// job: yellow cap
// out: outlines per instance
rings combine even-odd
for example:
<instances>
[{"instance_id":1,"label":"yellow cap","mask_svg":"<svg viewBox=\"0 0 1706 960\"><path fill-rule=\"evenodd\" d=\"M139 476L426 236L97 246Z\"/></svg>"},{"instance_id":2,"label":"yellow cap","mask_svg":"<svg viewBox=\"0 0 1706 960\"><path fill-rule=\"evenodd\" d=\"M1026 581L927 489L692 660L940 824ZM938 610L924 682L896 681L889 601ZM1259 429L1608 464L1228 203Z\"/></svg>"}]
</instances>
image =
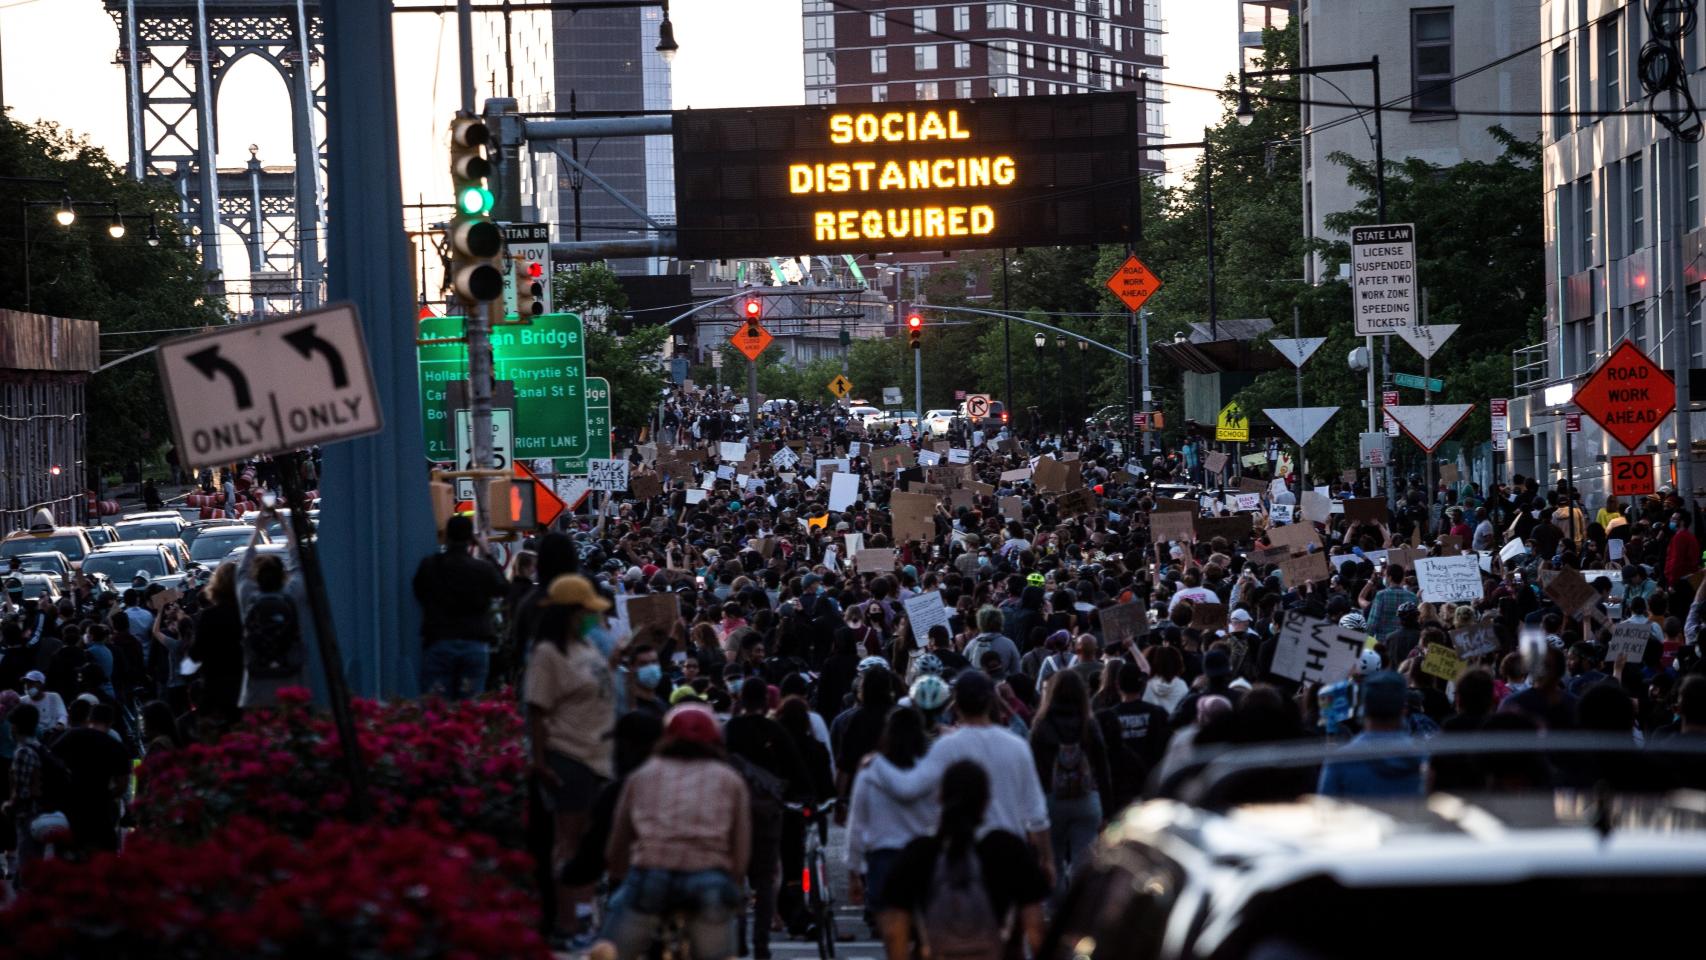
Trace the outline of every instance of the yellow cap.
<instances>
[{"instance_id":1,"label":"yellow cap","mask_svg":"<svg viewBox=\"0 0 1706 960\"><path fill-rule=\"evenodd\" d=\"M592 611L600 612L608 610L611 606L610 602L596 592L591 582L583 576L572 574L557 576L551 583L548 592L548 602L553 605L576 605Z\"/></svg>"}]
</instances>

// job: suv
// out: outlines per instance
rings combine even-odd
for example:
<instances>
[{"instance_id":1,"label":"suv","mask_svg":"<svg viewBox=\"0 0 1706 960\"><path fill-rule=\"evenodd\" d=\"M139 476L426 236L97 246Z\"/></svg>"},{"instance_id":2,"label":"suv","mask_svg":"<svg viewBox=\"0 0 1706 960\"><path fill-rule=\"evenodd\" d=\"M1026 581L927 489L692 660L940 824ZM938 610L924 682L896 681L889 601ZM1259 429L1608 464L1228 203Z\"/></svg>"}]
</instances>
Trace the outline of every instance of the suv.
<instances>
[{"instance_id":1,"label":"suv","mask_svg":"<svg viewBox=\"0 0 1706 960\"><path fill-rule=\"evenodd\" d=\"M32 526L29 530L12 533L0 542L0 557L9 557L22 554L54 551L63 554L75 569L79 568L82 562L95 547L87 531L81 527L58 527L46 526Z\"/></svg>"},{"instance_id":2,"label":"suv","mask_svg":"<svg viewBox=\"0 0 1706 960\"><path fill-rule=\"evenodd\" d=\"M1628 925L1590 920L1650 915L1652 904L1698 898L1706 888L1706 813L1697 790L1706 784L1706 743L1680 735L1636 750L1629 735L1552 733L1542 740L1533 733L1445 734L1430 740L1386 740L1329 751L1317 743L1238 748L1188 761L1190 769L1161 786L1164 797L1133 805L1116 817L1095 845L1058 911L1040 957L1050 960L1181 958L1188 960L1346 960L1371 957L1512 956L1611 956L1620 943L1627 953ZM1428 763L1437 786L1430 794L1378 799L1334 798L1314 794L1318 772L1327 758L1336 763ZM1487 923L1431 922L1480 915Z\"/></svg>"},{"instance_id":3,"label":"suv","mask_svg":"<svg viewBox=\"0 0 1706 960\"><path fill-rule=\"evenodd\" d=\"M153 539L178 539L186 541L193 538L193 529L176 513L157 512L153 513L129 515L112 525L122 542Z\"/></svg>"},{"instance_id":4,"label":"suv","mask_svg":"<svg viewBox=\"0 0 1706 960\"><path fill-rule=\"evenodd\" d=\"M152 584L159 584L167 588L181 587L185 578L185 570L179 560L178 552L158 541L152 542L124 542L100 548L92 552L84 562L83 572L87 574L103 574L117 586L134 586L133 580L139 572Z\"/></svg>"}]
</instances>

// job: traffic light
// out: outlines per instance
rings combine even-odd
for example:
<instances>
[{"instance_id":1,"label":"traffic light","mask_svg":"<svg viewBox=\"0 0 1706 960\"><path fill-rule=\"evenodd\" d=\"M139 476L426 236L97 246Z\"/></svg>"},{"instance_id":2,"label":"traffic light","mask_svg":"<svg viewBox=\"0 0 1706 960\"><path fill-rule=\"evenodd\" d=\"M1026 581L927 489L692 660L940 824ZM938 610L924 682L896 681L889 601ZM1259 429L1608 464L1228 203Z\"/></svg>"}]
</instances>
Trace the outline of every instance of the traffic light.
<instances>
[{"instance_id":1,"label":"traffic light","mask_svg":"<svg viewBox=\"0 0 1706 960\"><path fill-rule=\"evenodd\" d=\"M758 297L749 297L744 300L742 307L743 314L749 323L758 321L762 312L762 304Z\"/></svg>"},{"instance_id":2,"label":"traffic light","mask_svg":"<svg viewBox=\"0 0 1706 960\"><path fill-rule=\"evenodd\" d=\"M918 314L914 313L907 317L908 334L910 347L915 350L921 349L923 318Z\"/></svg>"},{"instance_id":3,"label":"traffic light","mask_svg":"<svg viewBox=\"0 0 1706 960\"><path fill-rule=\"evenodd\" d=\"M452 255L451 274L452 286L458 297L468 308L497 299L503 294L504 278L499 262L503 248L502 233L490 217L493 200L485 181L492 168L484 152L491 136L482 121L470 116L459 116L451 123L451 174L455 192L456 214L447 232Z\"/></svg>"},{"instance_id":4,"label":"traffic light","mask_svg":"<svg viewBox=\"0 0 1706 960\"><path fill-rule=\"evenodd\" d=\"M515 264L515 283L516 315L523 319L540 316L544 313L544 267L539 261L517 260Z\"/></svg>"}]
</instances>

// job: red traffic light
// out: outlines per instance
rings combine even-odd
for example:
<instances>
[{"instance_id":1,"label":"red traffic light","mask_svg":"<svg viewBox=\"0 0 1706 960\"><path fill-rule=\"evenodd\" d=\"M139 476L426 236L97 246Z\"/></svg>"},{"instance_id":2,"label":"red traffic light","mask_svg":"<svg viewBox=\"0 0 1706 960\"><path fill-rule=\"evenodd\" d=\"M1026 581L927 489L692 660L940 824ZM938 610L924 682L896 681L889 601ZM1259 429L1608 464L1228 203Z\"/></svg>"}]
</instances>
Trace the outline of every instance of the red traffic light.
<instances>
[{"instance_id":1,"label":"red traffic light","mask_svg":"<svg viewBox=\"0 0 1706 960\"><path fill-rule=\"evenodd\" d=\"M539 262L533 261L528 263L527 268L527 273L530 278L537 279L543 277L543 265Z\"/></svg>"},{"instance_id":2,"label":"red traffic light","mask_svg":"<svg viewBox=\"0 0 1706 960\"><path fill-rule=\"evenodd\" d=\"M912 314L907 317L907 323L910 329L917 330L923 325L923 320L921 316L917 314Z\"/></svg>"},{"instance_id":3,"label":"red traffic light","mask_svg":"<svg viewBox=\"0 0 1706 960\"><path fill-rule=\"evenodd\" d=\"M49 467L49 473L53 476L59 476L62 472L62 468L56 464Z\"/></svg>"},{"instance_id":4,"label":"red traffic light","mask_svg":"<svg viewBox=\"0 0 1706 960\"><path fill-rule=\"evenodd\" d=\"M744 301L743 308L745 315L749 318L755 319L759 317L763 306L757 298L749 298Z\"/></svg>"}]
</instances>

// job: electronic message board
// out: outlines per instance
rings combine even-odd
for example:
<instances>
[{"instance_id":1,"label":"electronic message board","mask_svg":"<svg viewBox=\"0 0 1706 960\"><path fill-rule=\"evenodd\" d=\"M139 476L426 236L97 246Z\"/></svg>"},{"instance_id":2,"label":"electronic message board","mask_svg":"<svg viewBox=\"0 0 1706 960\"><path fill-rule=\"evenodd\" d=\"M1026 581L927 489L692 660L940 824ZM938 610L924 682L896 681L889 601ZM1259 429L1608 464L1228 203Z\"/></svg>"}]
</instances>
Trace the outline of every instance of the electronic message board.
<instances>
[{"instance_id":1,"label":"electronic message board","mask_svg":"<svg viewBox=\"0 0 1706 960\"><path fill-rule=\"evenodd\" d=\"M1137 98L1129 92L1029 97L678 111L673 115L678 256L696 258L963 249L1125 241L1134 237L1140 132Z\"/></svg>"}]
</instances>

